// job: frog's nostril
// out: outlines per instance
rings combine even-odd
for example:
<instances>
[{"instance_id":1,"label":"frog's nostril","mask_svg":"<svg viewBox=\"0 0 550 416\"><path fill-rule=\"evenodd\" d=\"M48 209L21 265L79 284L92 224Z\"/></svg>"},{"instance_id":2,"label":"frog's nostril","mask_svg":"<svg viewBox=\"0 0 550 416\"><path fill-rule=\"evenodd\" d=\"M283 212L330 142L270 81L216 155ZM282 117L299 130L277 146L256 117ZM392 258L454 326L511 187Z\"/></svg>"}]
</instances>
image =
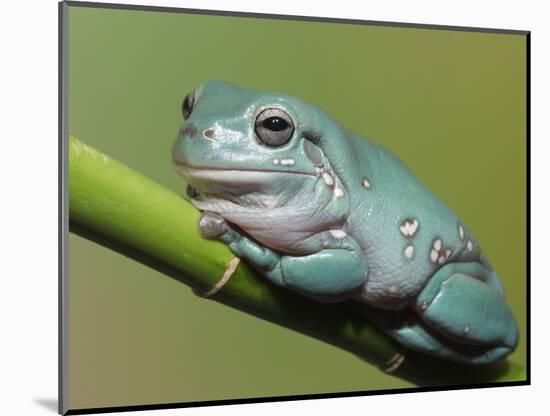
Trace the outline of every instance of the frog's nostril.
<instances>
[{"instance_id":1,"label":"frog's nostril","mask_svg":"<svg viewBox=\"0 0 550 416\"><path fill-rule=\"evenodd\" d=\"M215 135L215 131L213 129L209 128L203 131L203 135L204 137L209 139L213 139Z\"/></svg>"},{"instance_id":2,"label":"frog's nostril","mask_svg":"<svg viewBox=\"0 0 550 416\"><path fill-rule=\"evenodd\" d=\"M197 128L193 123L189 122L187 123L186 123L184 127L181 131L181 136L184 137L191 137L196 134L197 130Z\"/></svg>"}]
</instances>

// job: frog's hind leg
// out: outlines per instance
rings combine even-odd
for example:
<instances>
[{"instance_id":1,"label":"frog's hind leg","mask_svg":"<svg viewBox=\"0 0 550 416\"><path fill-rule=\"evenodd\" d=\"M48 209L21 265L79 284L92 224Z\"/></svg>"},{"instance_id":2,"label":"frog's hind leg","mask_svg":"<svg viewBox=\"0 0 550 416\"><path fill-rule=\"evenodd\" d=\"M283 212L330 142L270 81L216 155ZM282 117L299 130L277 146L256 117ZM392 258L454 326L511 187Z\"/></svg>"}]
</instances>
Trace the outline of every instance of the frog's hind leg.
<instances>
[{"instance_id":1,"label":"frog's hind leg","mask_svg":"<svg viewBox=\"0 0 550 416\"><path fill-rule=\"evenodd\" d=\"M417 298L416 303L416 310L424 322L434 329L457 342L466 344L491 346L513 350L518 343L518 329L513 314L503 298L500 287L496 285L497 279L494 272L476 262L470 263L452 263L445 266L434 275Z\"/></svg>"},{"instance_id":2,"label":"frog's hind leg","mask_svg":"<svg viewBox=\"0 0 550 416\"><path fill-rule=\"evenodd\" d=\"M453 361L474 364L484 364L494 361L508 353L509 349L496 350L492 347L488 348L482 346L466 345L450 340L425 324L415 312L409 309L402 311L390 311L370 308L366 312L368 317L382 329L404 346L409 349ZM361 307L365 313L363 304ZM491 354L490 350L494 350Z\"/></svg>"},{"instance_id":3,"label":"frog's hind leg","mask_svg":"<svg viewBox=\"0 0 550 416\"><path fill-rule=\"evenodd\" d=\"M413 306L414 310L397 312L383 311L370 311L369 316L387 332L408 348L456 361L477 364L483 364L495 361L509 354L516 347L518 340L518 330L516 322L502 295L502 289L494 272L487 267L476 262L470 263L452 263L440 268L429 281L417 298Z\"/></svg>"}]
</instances>

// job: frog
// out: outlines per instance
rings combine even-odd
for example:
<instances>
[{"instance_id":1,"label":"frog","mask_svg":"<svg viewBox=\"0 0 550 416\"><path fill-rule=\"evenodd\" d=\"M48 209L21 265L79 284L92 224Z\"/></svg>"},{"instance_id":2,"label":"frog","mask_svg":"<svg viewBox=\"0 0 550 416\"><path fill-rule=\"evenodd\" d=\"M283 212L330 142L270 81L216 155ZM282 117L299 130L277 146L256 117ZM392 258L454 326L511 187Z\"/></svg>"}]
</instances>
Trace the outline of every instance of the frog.
<instances>
[{"instance_id":1,"label":"frog","mask_svg":"<svg viewBox=\"0 0 550 416\"><path fill-rule=\"evenodd\" d=\"M506 357L517 347L519 336L517 321L504 296L503 286L470 228L443 202L430 191L397 156L372 139L360 136L341 124L321 108L290 95L259 91L219 80L203 82L185 96L182 106L183 121L172 149L172 164L186 184L186 197L202 212L197 227L204 238L222 240L237 257L242 258L270 282L320 302L348 302L364 312L366 317L406 349L441 359L475 365L489 364Z\"/></svg>"}]
</instances>

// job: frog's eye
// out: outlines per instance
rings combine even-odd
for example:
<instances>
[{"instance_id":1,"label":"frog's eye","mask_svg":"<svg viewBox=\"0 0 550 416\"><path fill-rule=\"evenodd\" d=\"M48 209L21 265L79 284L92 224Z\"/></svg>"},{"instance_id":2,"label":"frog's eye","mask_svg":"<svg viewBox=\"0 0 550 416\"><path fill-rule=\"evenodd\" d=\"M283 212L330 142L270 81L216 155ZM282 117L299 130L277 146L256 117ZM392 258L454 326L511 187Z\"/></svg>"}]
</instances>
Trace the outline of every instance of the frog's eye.
<instances>
[{"instance_id":1,"label":"frog's eye","mask_svg":"<svg viewBox=\"0 0 550 416\"><path fill-rule=\"evenodd\" d=\"M255 131L256 135L261 142L269 146L280 146L286 144L290 139L294 131L294 125L292 120L288 114L279 108L270 108L264 110L257 116L255 124Z\"/></svg>"},{"instance_id":2,"label":"frog's eye","mask_svg":"<svg viewBox=\"0 0 550 416\"><path fill-rule=\"evenodd\" d=\"M192 90L191 92L187 94L182 104L182 112L184 120L187 120L191 113L192 112L195 100L195 90Z\"/></svg>"}]
</instances>

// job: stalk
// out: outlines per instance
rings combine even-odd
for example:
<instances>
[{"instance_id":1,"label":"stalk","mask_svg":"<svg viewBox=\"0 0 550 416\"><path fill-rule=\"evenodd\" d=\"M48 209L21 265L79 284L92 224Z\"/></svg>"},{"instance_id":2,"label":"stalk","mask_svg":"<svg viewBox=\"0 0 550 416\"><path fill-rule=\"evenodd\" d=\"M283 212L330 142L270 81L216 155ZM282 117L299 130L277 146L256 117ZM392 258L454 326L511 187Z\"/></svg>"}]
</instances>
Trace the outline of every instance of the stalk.
<instances>
[{"instance_id":1,"label":"stalk","mask_svg":"<svg viewBox=\"0 0 550 416\"><path fill-rule=\"evenodd\" d=\"M186 200L157 183L71 136L69 142L69 195L70 231L110 248L163 273L191 287L195 293L202 296L216 285L234 256L224 244L202 238L198 232L197 224L200 213ZM405 360L392 374L410 381L420 386L433 386L503 382L516 383L526 379L525 370L519 365L506 361L481 367L473 367L451 363L408 351L378 329L347 303L329 304L320 303L273 285L241 261L228 282L217 292L207 298L324 341L355 354L385 371L390 367L389 362L399 353L405 354Z\"/></svg>"}]
</instances>

